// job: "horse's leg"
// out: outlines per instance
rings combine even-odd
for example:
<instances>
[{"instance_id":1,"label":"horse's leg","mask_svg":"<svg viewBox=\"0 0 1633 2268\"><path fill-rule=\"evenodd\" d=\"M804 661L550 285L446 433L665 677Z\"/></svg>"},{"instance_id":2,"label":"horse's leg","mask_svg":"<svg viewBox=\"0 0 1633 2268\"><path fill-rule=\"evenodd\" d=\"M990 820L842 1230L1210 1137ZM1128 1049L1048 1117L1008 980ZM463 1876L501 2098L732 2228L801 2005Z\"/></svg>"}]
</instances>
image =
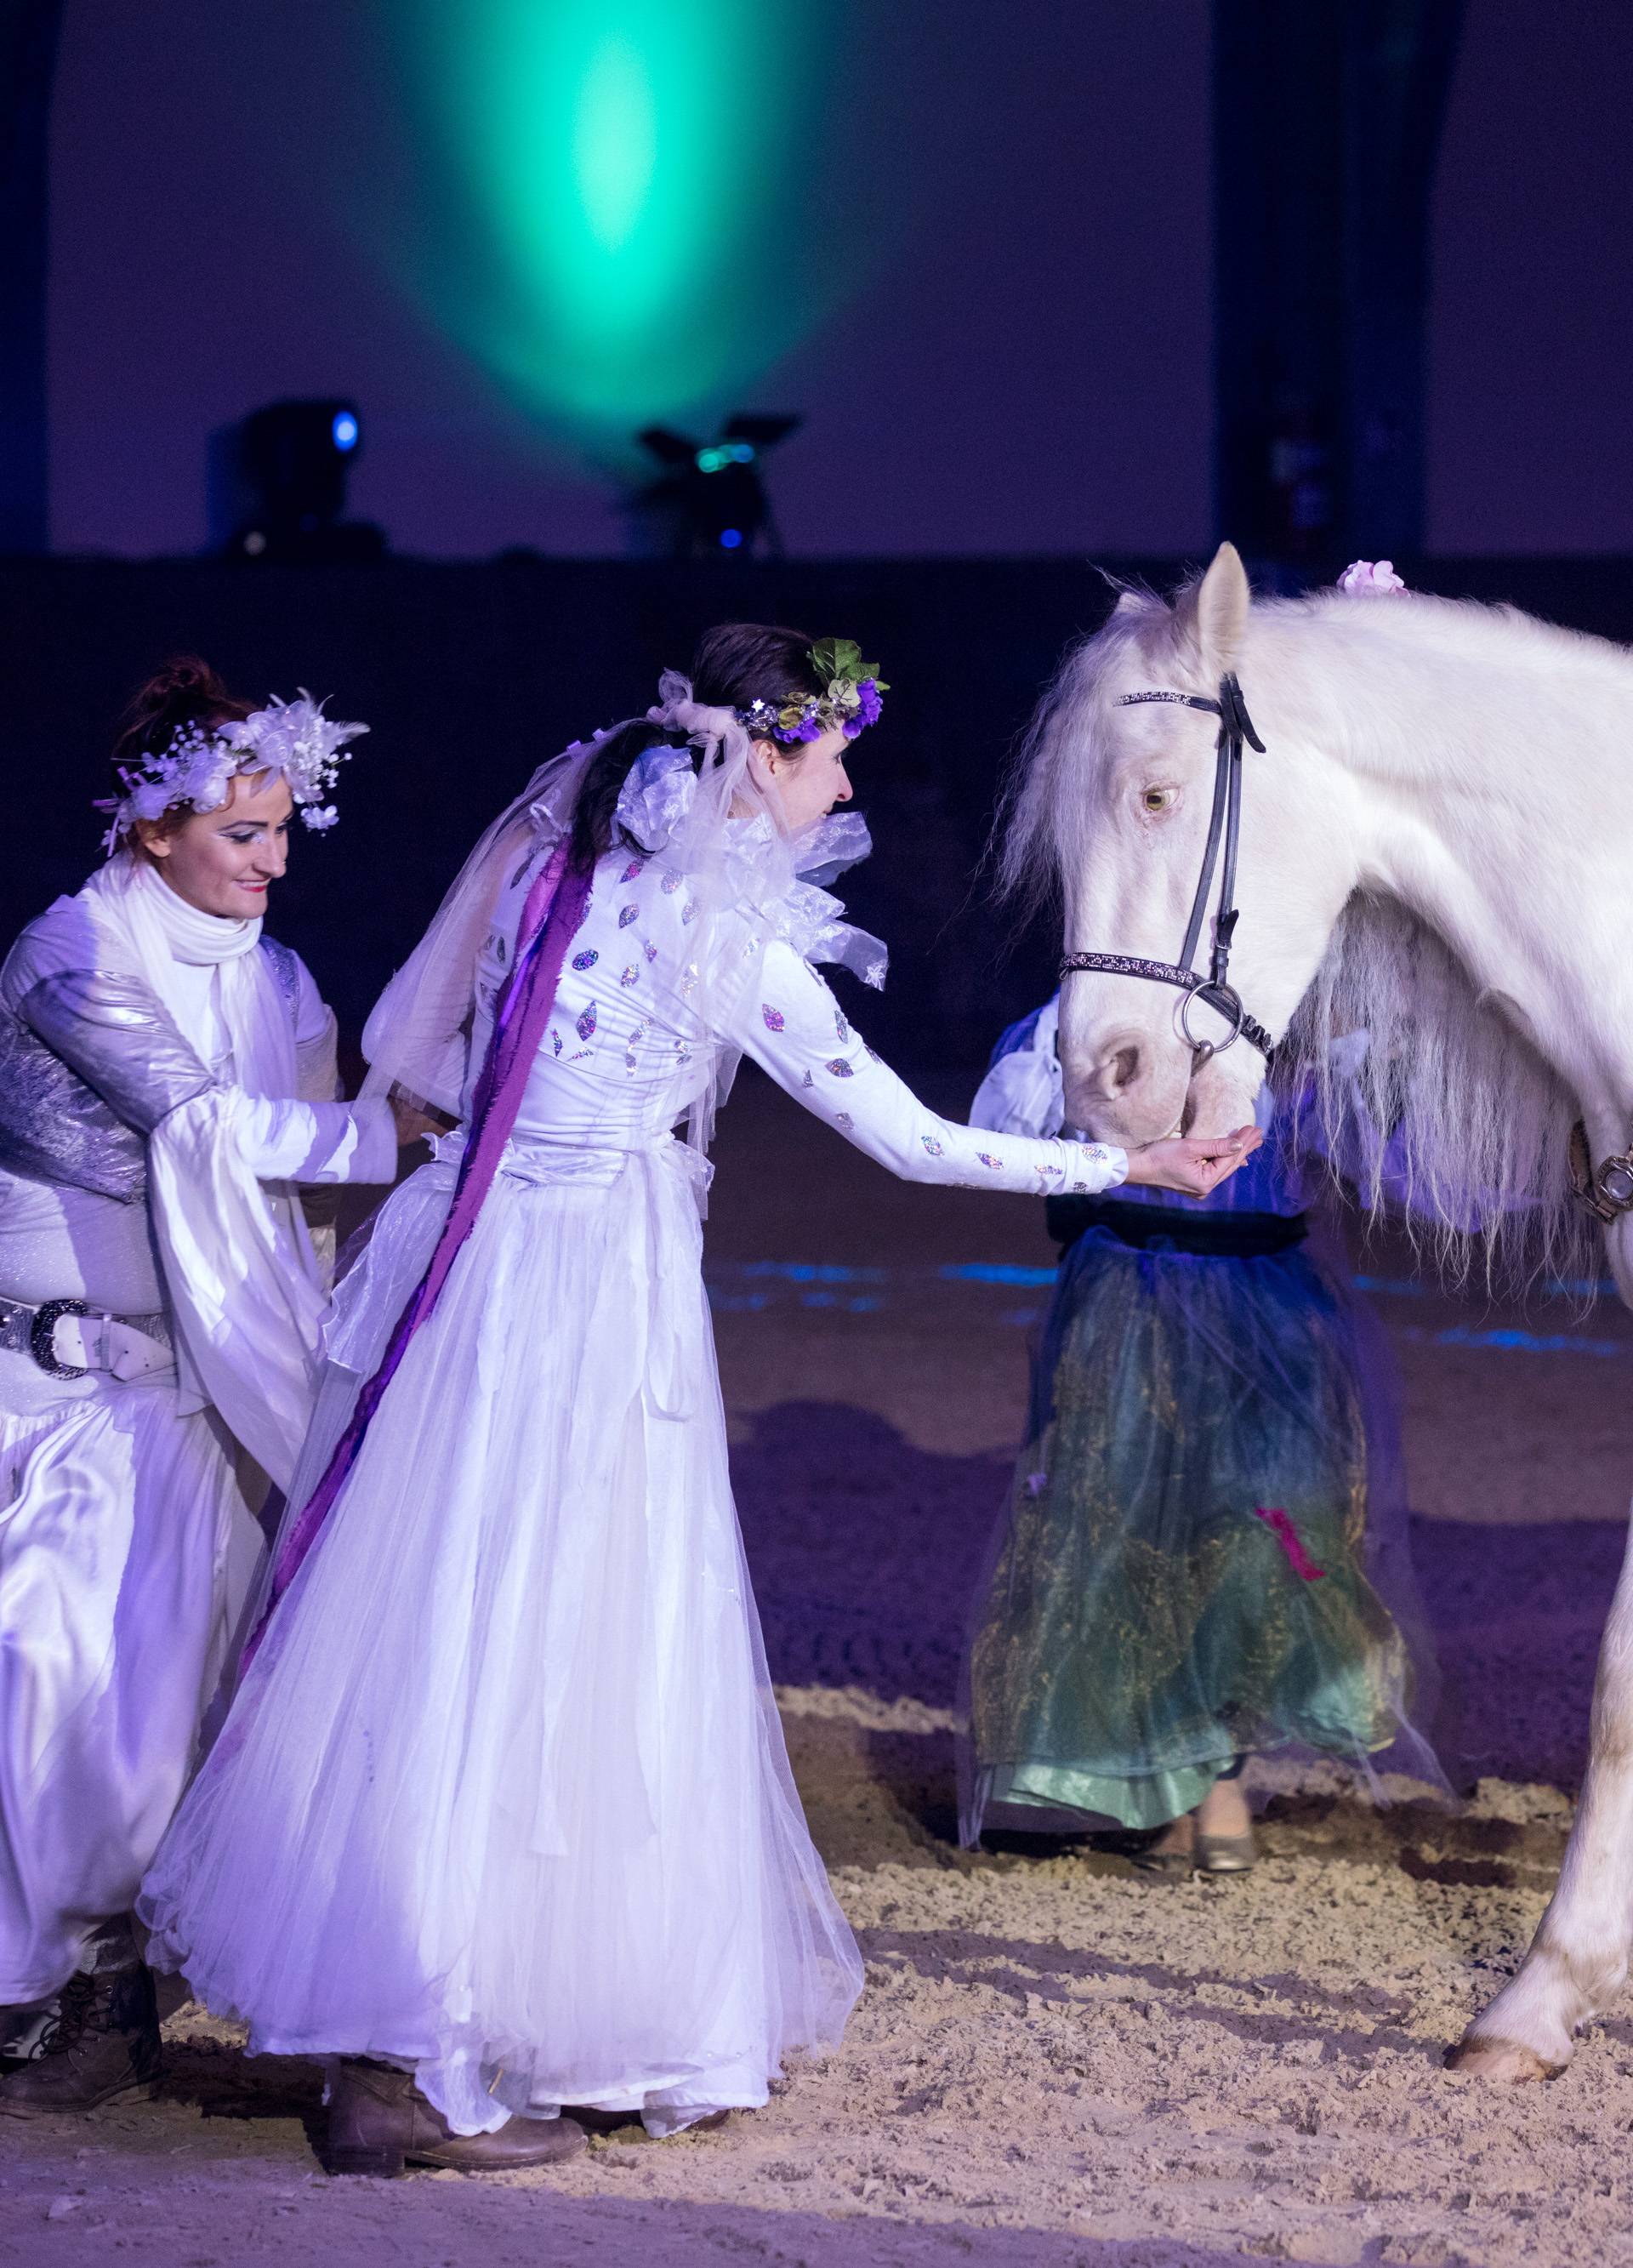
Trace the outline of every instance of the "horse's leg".
<instances>
[{"instance_id":1,"label":"horse's leg","mask_svg":"<svg viewBox=\"0 0 1633 2268\"><path fill-rule=\"evenodd\" d=\"M1448 2059L1453 2068L1510 2081L1554 2077L1568 2062L1578 2027L1607 2005L1625 1980L1633 1933L1633 1541L1630 1537L1601 1645L1593 1699L1589 1764L1557 1887L1519 1971L1473 2023Z\"/></svg>"}]
</instances>

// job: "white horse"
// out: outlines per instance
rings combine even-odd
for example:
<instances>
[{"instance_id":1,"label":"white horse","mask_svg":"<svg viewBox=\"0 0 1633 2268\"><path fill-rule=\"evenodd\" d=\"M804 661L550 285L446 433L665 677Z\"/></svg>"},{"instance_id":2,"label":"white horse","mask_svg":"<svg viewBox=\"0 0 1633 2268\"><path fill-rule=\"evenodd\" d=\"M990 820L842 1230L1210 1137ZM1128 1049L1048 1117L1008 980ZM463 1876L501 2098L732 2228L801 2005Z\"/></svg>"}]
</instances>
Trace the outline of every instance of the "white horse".
<instances>
[{"instance_id":1,"label":"white horse","mask_svg":"<svg viewBox=\"0 0 1633 2268\"><path fill-rule=\"evenodd\" d=\"M1372 1036L1365 1078L1374 1123L1401 1126L1417 1205L1438 1218L1443 1257L1467 1263L1476 1231L1500 1241L1529 1231L1556 1263L1593 1226L1569 1193L1568 1133L1580 1116L1595 1160L1625 1152L1633 1138L1633 653L1504 609L1414 595L1253 601L1239 557L1228 544L1174 605L1128 592L1106 626L1069 658L1040 712L1009 803L1005 877L1025 888L1052 874L1063 898L1066 948L1176 961L1203 862L1214 785L1217 719L1172 702L1126 703L1136 692L1215 696L1233 671L1266 752L1246 751L1232 983L1251 1016L1313 1062L1327 1032L1365 1024ZM1595 1686L1589 1768L1558 1887L1521 1968L1453 2051L1455 2066L1507 2080L1553 2076L1568 2062L1576 2032L1623 1984L1633 1933L1633 1554L1612 1605ZM1064 980L1060 1031L1069 1122L1100 1138L1128 1144L1186 1130L1220 1133L1247 1120L1266 1065L1245 1038L1209 1056L1187 1040L1224 1041L1225 1017L1160 983L1095 969ZM1608 1233L1611 1262L1622 1297L1633 1306L1633 1248L1625 1212Z\"/></svg>"}]
</instances>

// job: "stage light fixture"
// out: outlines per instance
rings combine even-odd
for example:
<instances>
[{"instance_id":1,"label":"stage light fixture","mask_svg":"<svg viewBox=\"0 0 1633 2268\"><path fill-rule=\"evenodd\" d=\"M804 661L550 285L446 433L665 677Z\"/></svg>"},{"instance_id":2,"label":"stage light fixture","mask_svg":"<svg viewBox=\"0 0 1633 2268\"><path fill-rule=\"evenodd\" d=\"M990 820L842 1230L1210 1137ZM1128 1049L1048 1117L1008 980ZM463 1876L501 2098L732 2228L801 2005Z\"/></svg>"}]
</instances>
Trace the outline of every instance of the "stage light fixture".
<instances>
[{"instance_id":1,"label":"stage light fixture","mask_svg":"<svg viewBox=\"0 0 1633 2268\"><path fill-rule=\"evenodd\" d=\"M373 559L385 552L385 537L379 526L344 519L348 475L362 448L362 424L357 404L345 400L282 401L261 409L213 438L211 468L212 544L230 556L276 563L313 563Z\"/></svg>"},{"instance_id":2,"label":"stage light fixture","mask_svg":"<svg viewBox=\"0 0 1633 2268\"><path fill-rule=\"evenodd\" d=\"M664 470L634 496L630 505L651 547L680 557L750 554L759 549L781 556L782 546L762 474L764 453L798 429L801 418L791 414L739 413L729 419L717 439L702 444L664 425L646 427L636 438Z\"/></svg>"}]
</instances>

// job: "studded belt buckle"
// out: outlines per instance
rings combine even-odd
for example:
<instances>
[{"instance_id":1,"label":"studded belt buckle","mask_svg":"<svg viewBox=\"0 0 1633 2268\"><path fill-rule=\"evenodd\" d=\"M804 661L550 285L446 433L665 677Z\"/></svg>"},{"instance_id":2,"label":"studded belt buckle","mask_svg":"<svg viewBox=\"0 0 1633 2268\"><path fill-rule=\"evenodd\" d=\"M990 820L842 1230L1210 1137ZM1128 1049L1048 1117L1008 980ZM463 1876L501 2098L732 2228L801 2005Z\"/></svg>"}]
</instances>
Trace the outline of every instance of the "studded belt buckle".
<instances>
[{"instance_id":1,"label":"studded belt buckle","mask_svg":"<svg viewBox=\"0 0 1633 2268\"><path fill-rule=\"evenodd\" d=\"M29 1353L40 1369L51 1376L70 1381L90 1374L90 1366L62 1363L55 1350L55 1331L58 1321L68 1315L85 1317L93 1312L87 1301L76 1298L58 1298L45 1302L37 1308L29 1329Z\"/></svg>"},{"instance_id":2,"label":"studded belt buckle","mask_svg":"<svg viewBox=\"0 0 1633 2268\"><path fill-rule=\"evenodd\" d=\"M1594 1188L1602 1203L1615 1214L1633 1209L1633 1158L1620 1156L1605 1160L1600 1167L1594 1182Z\"/></svg>"},{"instance_id":3,"label":"studded belt buckle","mask_svg":"<svg viewBox=\"0 0 1633 2268\"><path fill-rule=\"evenodd\" d=\"M1585 1124L1579 1121L1573 1127L1570 1139L1570 1165L1573 1195L1603 1226L1610 1226L1623 1214L1633 1211L1633 1150L1605 1159L1594 1170Z\"/></svg>"}]
</instances>

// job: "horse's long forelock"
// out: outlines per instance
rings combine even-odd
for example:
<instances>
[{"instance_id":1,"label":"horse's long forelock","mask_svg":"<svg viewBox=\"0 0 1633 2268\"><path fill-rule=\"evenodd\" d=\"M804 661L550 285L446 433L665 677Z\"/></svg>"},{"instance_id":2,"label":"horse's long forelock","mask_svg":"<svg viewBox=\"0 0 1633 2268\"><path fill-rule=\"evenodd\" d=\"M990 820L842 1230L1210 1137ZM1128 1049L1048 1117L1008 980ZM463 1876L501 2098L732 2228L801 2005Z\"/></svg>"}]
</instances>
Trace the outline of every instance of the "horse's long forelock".
<instances>
[{"instance_id":1,"label":"horse's long forelock","mask_svg":"<svg viewBox=\"0 0 1633 2268\"><path fill-rule=\"evenodd\" d=\"M1564 1163L1578 1105L1563 1082L1426 926L1396 901L1358 894L1348 904L1277 1056L1276 1087L1288 1095L1310 1084L1328 1154L1350 1164L1357 1155L1351 1084L1330 1069L1328 1035L1365 1028L1371 1042L1357 1082L1372 1126L1396 1135L1387 1164L1396 1192L1403 1181L1411 1203L1408 1230L1451 1281L1526 1282L1540 1273L1577 1282L1598 1274L1598 1235L1570 1190ZM1112 620L1070 652L1045 693L1020 747L999 809L998 888L1030 911L1060 896L1063 875L1084 858L1093 821L1092 751L1109 728L1114 662L1166 627L1143 609ZM1377 1155L1356 1197L1374 1219L1386 1211L1383 1159ZM1520 617L1539 639L1563 644L1571 634ZM1497 610L1469 607L1478 637ZM1320 607L1320 600L1283 603L1277 614Z\"/></svg>"},{"instance_id":2,"label":"horse's long forelock","mask_svg":"<svg viewBox=\"0 0 1633 2268\"><path fill-rule=\"evenodd\" d=\"M1042 696L1017 753L998 806L997 886L1002 895L1014 900L1024 912L1034 912L1059 898L1064 873L1082 860L1092 821L1090 750L1109 710L1108 661L1137 640L1142 616L1114 616L1070 651Z\"/></svg>"}]
</instances>

